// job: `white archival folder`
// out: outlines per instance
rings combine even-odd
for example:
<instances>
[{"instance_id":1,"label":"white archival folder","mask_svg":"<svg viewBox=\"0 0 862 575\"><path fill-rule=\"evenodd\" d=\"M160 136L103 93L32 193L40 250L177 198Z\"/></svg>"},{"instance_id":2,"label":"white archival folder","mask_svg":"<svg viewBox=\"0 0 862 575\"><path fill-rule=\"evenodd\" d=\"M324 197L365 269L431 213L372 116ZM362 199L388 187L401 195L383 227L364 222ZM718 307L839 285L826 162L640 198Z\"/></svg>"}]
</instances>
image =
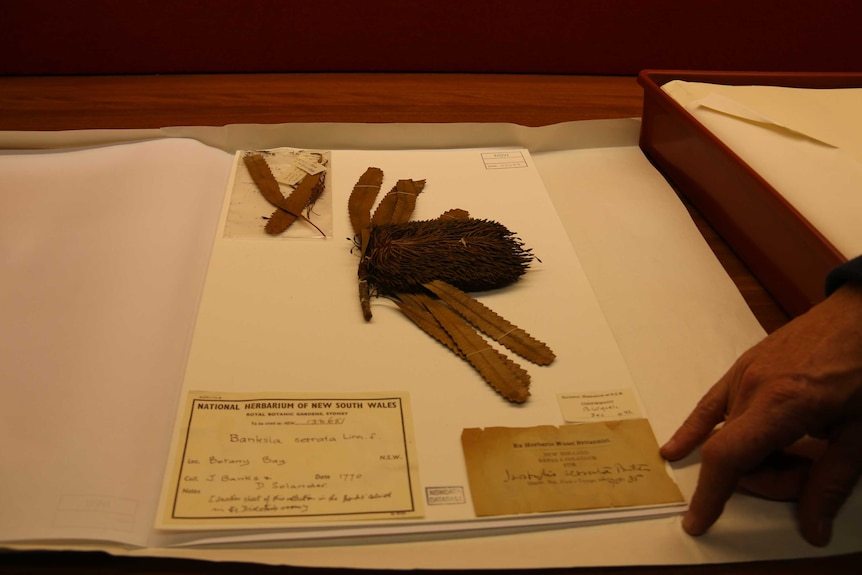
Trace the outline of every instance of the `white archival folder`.
<instances>
[{"instance_id":1,"label":"white archival folder","mask_svg":"<svg viewBox=\"0 0 862 575\"><path fill-rule=\"evenodd\" d=\"M227 196L213 250L184 385L185 391L278 393L343 394L374 392L409 394L422 498L427 499L423 517L357 522L322 523L313 519L268 535L277 538L353 536L386 533L439 532L621 519L679 511L679 507L595 510L575 514L523 515L477 518L473 512L460 440L463 428L522 427L565 424L557 398L560 393L634 389L628 370L527 149L496 149L332 151L330 192L335 210L334 237L317 239L239 238L226 236L223 229L233 201ZM465 209L475 218L496 220L515 232L539 259L514 286L476 296L495 311L550 345L559 356L550 367L536 367L522 361L532 376L531 397L522 405L512 404L493 391L470 366L414 326L388 298L372 299L373 320L366 323L359 309L356 270L359 259L354 249L346 205L355 181L371 166L384 170L384 191L402 179L426 180L412 219L429 220L452 208ZM460 498L437 505L431 494L442 487L457 490ZM507 167L487 159L494 154L518 158ZM317 418L341 415L336 411L305 410ZM340 442L343 432L332 432L327 437ZM220 474L226 465L216 464L212 471ZM336 480L330 477L327 489L335 488Z\"/></svg>"},{"instance_id":2,"label":"white archival folder","mask_svg":"<svg viewBox=\"0 0 862 575\"><path fill-rule=\"evenodd\" d=\"M236 363L243 371L208 370L209 360L225 364L222 352L235 347L236 332L219 341L200 326L239 321L245 312L273 313L268 296L217 316L219 294L204 293L187 375L181 367L190 343L211 245L216 245L207 290L221 270L217 224L233 154L184 140L170 140L168 158L195 158L171 169L174 174L191 171L208 176L182 182L203 221L186 229L162 204L138 227L108 219L82 233L85 249L58 239L71 234L66 226L91 214L75 213L76 201L62 206L3 200L34 220L56 208L51 225L4 235L4 276L29 278L17 292L4 281L3 303L27 301L25 290L46 307L44 313L4 325L4 377L3 432L9 438L23 429L29 439L15 444L13 465L21 474L3 473L1 539L20 546L37 539L97 539L142 547L134 549L102 542L84 545L121 553L316 565L399 568L537 567L751 560L857 551L858 496L839 519L836 541L825 551L801 546L792 521L792 506L735 496L719 524L706 536L694 541L680 532L677 516L553 529L521 526L472 537L389 535L316 543L280 541L272 545L235 542L205 549L163 547L200 538L152 532L157 498L134 493L158 493L182 385L218 391L271 389L338 390L348 386L339 369L362 368L359 359L330 359L341 336L377 362L392 347L411 351L374 377L376 389L408 389L417 430L431 420L419 404L437 406L437 418L469 417L479 425L533 425L559 415L558 405L539 388L545 378L557 389L635 386L659 441L666 439L696 400L738 355L763 334L672 192L637 149L637 121L580 122L536 129L505 125L401 126L255 126L126 133L84 132L43 137L39 147L60 147L64 137L79 145L165 136L193 137L228 150L289 146L333 150L368 149L353 160L357 169L381 150L398 150L525 146L550 196L532 208L555 223L541 227L510 193L492 215L486 203L456 206L442 194L435 197L432 176L411 171L403 177L428 178L430 187L418 202L422 214L434 218L443 208L466 207L476 215L503 218L543 260L514 289L482 299L513 321L547 341L558 351L559 364L534 369L533 410L514 411L462 363L377 300L373 323L362 322L352 276L335 285L326 306L312 303L302 313L319 318L337 310L337 322L287 320L305 334L310 355L289 367L296 379L286 383L270 357L274 349L246 349ZM37 361L69 346L78 324L101 326L104 300L121 287L134 313L90 341L72 342L91 356L69 353L58 363ZM121 278L89 275L65 289L35 289L41 274L81 277L75 270L97 270L106 257L126 272ZM453 373L468 381L454 403L444 394L424 395L422 368L441 377ZM162 305L147 309L152 274L169 272L175 277L175 309ZM446 484L461 470L420 454L420 474L424 485ZM326 273L312 265L305 275L288 263L275 274L311 294ZM96 465L124 477L72 490L61 480L72 471L85 481L87 467ZM340 260L348 273L353 267L349 248L337 233L331 240L305 240ZM675 475L687 497L696 481L696 458L676 466ZM50 153L3 155L3 179L22 170L21 161ZM164 343L139 326L164 325L171 316L176 339ZM559 317L544 314L540 293L571 303ZM153 365L149 354L174 354L161 373L130 370L129 366ZM163 239L155 257L142 258L132 238ZM34 134L3 134L3 147L33 146ZM170 247L189 229L197 230L186 240L193 255L174 258ZM102 158L90 165L73 156L66 169L95 170L111 165ZM333 162L333 177L343 191L355 174ZM39 189L25 187L36 179L25 171L16 184L23 198ZM122 153L123 145L66 154ZM300 248L269 242L268 252ZM254 269L253 260L239 258L231 263ZM41 459L35 449L64 456ZM139 179L152 178L143 160ZM4 234L13 218L4 208Z\"/></svg>"}]
</instances>

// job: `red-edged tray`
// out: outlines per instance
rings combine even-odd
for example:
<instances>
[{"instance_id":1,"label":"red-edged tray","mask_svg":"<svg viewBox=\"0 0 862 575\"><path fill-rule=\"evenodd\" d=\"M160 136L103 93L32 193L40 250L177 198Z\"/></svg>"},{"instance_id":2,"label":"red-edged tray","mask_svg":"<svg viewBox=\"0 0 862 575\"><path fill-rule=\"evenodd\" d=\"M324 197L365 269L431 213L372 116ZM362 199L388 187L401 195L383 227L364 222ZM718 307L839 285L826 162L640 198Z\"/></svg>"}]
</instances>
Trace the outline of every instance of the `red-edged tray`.
<instances>
[{"instance_id":1,"label":"red-edged tray","mask_svg":"<svg viewBox=\"0 0 862 575\"><path fill-rule=\"evenodd\" d=\"M688 198L746 264L789 315L801 314L823 298L823 283L827 272L847 259L764 179L660 88L666 83L675 80L734 85L765 85L810 88L862 87L862 73L787 73L645 70L639 74L638 81L645 91L640 147L655 166L681 194Z\"/></svg>"}]
</instances>

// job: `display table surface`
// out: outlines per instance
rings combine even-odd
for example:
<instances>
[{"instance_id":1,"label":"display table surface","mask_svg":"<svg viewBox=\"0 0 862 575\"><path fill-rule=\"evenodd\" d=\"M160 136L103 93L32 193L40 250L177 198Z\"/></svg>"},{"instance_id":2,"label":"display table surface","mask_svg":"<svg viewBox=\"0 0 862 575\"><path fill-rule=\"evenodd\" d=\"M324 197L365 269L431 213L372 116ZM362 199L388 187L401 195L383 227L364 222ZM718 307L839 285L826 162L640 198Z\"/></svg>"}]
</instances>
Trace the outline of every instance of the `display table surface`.
<instances>
[{"instance_id":1,"label":"display table surface","mask_svg":"<svg viewBox=\"0 0 862 575\"><path fill-rule=\"evenodd\" d=\"M510 75L330 74L267 75L126 76L110 77L9 77L0 79L0 130L24 131L135 128L263 123L336 122L403 123L500 122L537 126L577 120L640 117L642 93L634 77L590 77ZM185 573L222 572L272 573L277 568L161 559L109 557L98 553L33 553L0 555L0 572L162 572ZM572 573L719 573L732 569L737 573L758 573L776 569L789 573L850 572L860 559L859 554L826 558L727 565L621 568L577 568ZM785 314L696 211L689 208L694 221L767 332L775 330L788 320Z\"/></svg>"}]
</instances>

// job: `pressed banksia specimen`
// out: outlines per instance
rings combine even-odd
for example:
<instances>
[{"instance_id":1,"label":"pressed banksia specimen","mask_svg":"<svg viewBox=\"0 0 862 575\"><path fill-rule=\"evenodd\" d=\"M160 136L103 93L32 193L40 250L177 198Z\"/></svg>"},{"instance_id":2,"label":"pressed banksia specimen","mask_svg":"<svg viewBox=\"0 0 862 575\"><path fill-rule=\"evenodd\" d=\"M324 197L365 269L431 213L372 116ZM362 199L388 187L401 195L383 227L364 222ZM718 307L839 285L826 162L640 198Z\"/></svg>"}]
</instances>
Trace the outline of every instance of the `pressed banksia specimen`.
<instances>
[{"instance_id":1,"label":"pressed banksia specimen","mask_svg":"<svg viewBox=\"0 0 862 575\"><path fill-rule=\"evenodd\" d=\"M533 258L530 252L514 234L497 221L470 219L438 219L377 226L371 228L365 255L365 269L367 282L381 294L392 295L401 292L424 291L423 284L439 279L466 292L483 291L504 287L515 282L524 274Z\"/></svg>"},{"instance_id":2,"label":"pressed banksia specimen","mask_svg":"<svg viewBox=\"0 0 862 575\"><path fill-rule=\"evenodd\" d=\"M493 347L479 332L528 360L545 366L555 359L549 347L480 303L466 292L498 289L514 283L526 272L534 256L512 232L498 222L471 218L464 210L452 209L434 220L410 221L417 197L425 187L425 180L402 180L383 198L372 216L371 211L382 183L383 173L377 168L369 168L356 183L348 202L348 210L360 259L358 270L360 304L365 320L372 319L370 300L372 294L385 296L393 300L405 316L475 368L491 387L511 402L522 403L529 397L529 373Z\"/></svg>"}]
</instances>

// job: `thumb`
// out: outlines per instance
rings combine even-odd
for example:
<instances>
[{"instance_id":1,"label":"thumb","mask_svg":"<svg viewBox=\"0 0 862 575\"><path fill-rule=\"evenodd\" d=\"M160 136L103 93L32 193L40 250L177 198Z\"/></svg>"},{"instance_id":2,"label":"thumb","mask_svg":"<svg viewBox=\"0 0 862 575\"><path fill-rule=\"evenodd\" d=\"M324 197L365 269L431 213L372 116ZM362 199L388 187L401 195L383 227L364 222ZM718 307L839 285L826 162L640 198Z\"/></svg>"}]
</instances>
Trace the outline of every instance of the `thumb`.
<instances>
[{"instance_id":1,"label":"thumb","mask_svg":"<svg viewBox=\"0 0 862 575\"><path fill-rule=\"evenodd\" d=\"M800 498L798 514L799 528L804 538L810 543L817 546L826 546L831 538L833 521L842 506L851 493L862 472L862 420L851 422L842 427L834 440L827 448L821 457L812 465L807 481Z\"/></svg>"}]
</instances>

